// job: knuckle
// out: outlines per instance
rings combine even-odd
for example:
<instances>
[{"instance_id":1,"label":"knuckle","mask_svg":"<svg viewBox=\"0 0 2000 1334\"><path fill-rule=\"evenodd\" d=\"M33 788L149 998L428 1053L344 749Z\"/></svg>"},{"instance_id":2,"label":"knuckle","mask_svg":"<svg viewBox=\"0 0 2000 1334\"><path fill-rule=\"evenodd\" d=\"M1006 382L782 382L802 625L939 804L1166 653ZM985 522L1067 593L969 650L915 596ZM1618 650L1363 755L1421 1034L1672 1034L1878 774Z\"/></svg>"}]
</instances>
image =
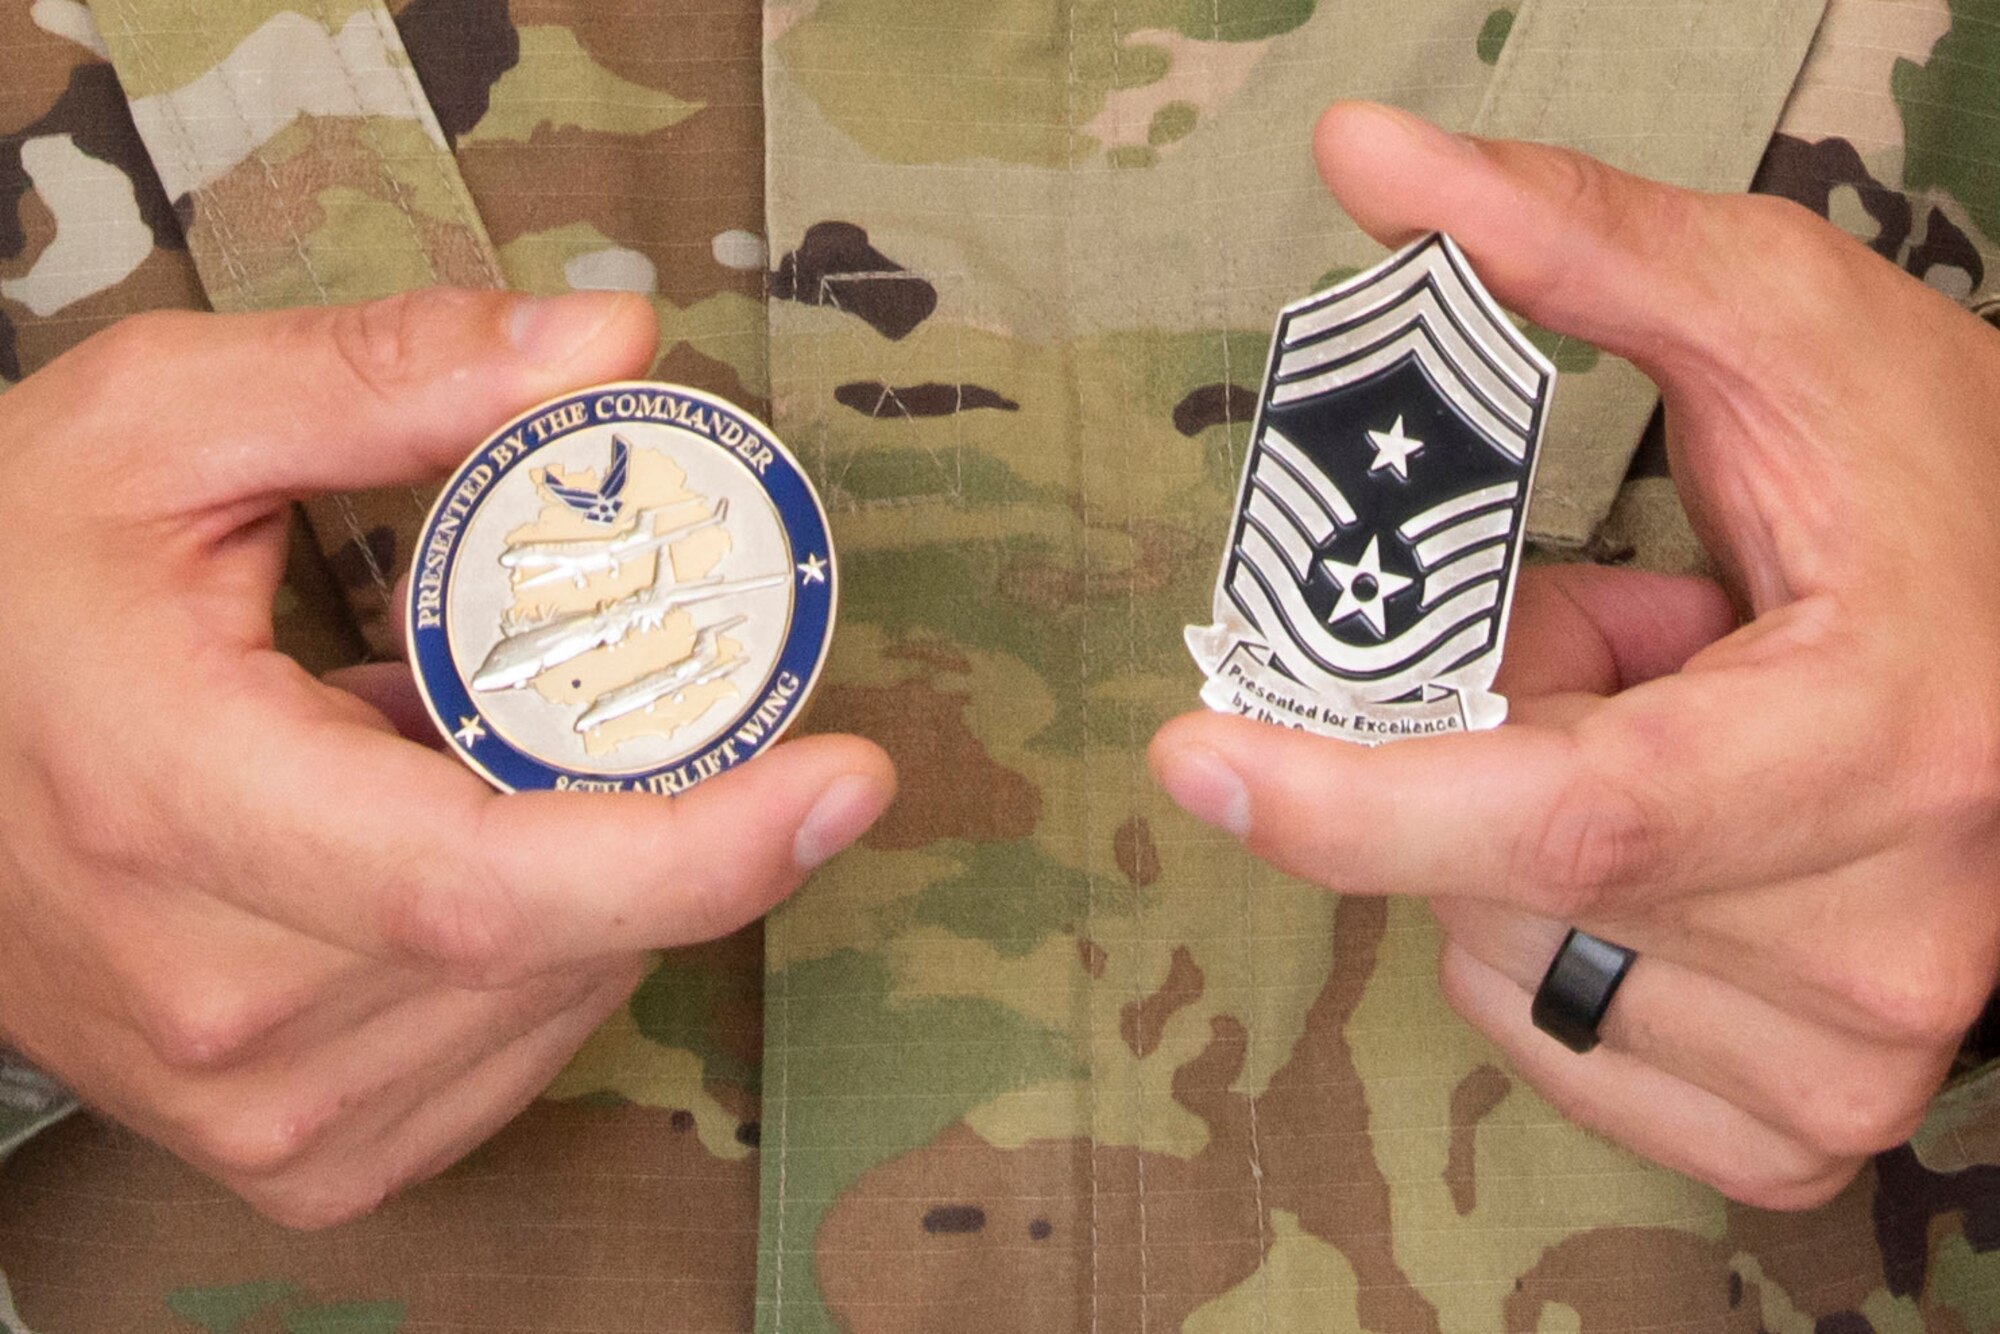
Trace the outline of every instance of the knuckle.
<instances>
[{"instance_id":1,"label":"knuckle","mask_svg":"<svg viewBox=\"0 0 2000 1334\"><path fill-rule=\"evenodd\" d=\"M1840 988L1846 1001L1866 1017L1876 1034L1896 1046L1924 1050L1955 1047L1967 1030L1978 1020L1992 993L1992 977L1947 956L1941 949L1912 949L1898 967L1852 971Z\"/></svg>"},{"instance_id":2,"label":"knuckle","mask_svg":"<svg viewBox=\"0 0 2000 1334\"><path fill-rule=\"evenodd\" d=\"M1911 1136L1922 1122L1928 1098L1914 1095L1893 1081L1857 1077L1838 1087L1820 1086L1810 1097L1797 1104L1798 1131L1807 1144L1832 1160L1863 1159L1899 1145Z\"/></svg>"},{"instance_id":3,"label":"knuckle","mask_svg":"<svg viewBox=\"0 0 2000 1334\"><path fill-rule=\"evenodd\" d=\"M463 876L416 877L386 899L389 918L382 931L387 941L417 964L434 970L452 984L473 989L491 989L512 986L534 975L528 964L528 939L522 914L507 896Z\"/></svg>"},{"instance_id":4,"label":"knuckle","mask_svg":"<svg viewBox=\"0 0 2000 1334\"><path fill-rule=\"evenodd\" d=\"M392 400L409 378L409 350L413 342L411 326L414 301L412 294L404 293L361 305L342 307L330 312L328 330L332 346L356 385L379 399Z\"/></svg>"},{"instance_id":5,"label":"knuckle","mask_svg":"<svg viewBox=\"0 0 2000 1334\"><path fill-rule=\"evenodd\" d=\"M267 1032L283 1020L271 1000L232 984L194 977L176 977L164 983L154 982L138 1004L136 1020L151 1050L169 1069L185 1073L214 1072L236 1066Z\"/></svg>"},{"instance_id":6,"label":"knuckle","mask_svg":"<svg viewBox=\"0 0 2000 1334\"><path fill-rule=\"evenodd\" d=\"M1666 264L1698 243L1708 223L1706 197L1627 175L1586 154L1559 151L1549 157L1549 187L1564 216L1583 219L1610 251L1644 261L1656 260ZM1561 283L1576 277L1573 267L1564 265L1553 279Z\"/></svg>"},{"instance_id":7,"label":"knuckle","mask_svg":"<svg viewBox=\"0 0 2000 1334\"><path fill-rule=\"evenodd\" d=\"M202 1117L188 1131L195 1155L227 1178L254 1180L274 1177L298 1165L317 1138L322 1119L283 1098L246 1099L238 1105Z\"/></svg>"},{"instance_id":8,"label":"knuckle","mask_svg":"<svg viewBox=\"0 0 2000 1334\"><path fill-rule=\"evenodd\" d=\"M1550 151L1539 156L1545 172L1544 189L1566 216L1584 219L1609 236L1622 240L1629 234L1645 236L1645 229L1633 229L1629 223L1632 190L1619 188L1625 181L1602 162L1585 154L1572 151Z\"/></svg>"},{"instance_id":9,"label":"knuckle","mask_svg":"<svg viewBox=\"0 0 2000 1334\"><path fill-rule=\"evenodd\" d=\"M1667 823L1658 808L1625 783L1587 776L1573 779L1549 805L1540 821L1527 827L1514 850L1512 871L1515 887L1526 902L1547 915L1566 921L1591 916L1617 903L1626 891L1650 881L1660 873L1668 840Z\"/></svg>"},{"instance_id":10,"label":"knuckle","mask_svg":"<svg viewBox=\"0 0 2000 1334\"><path fill-rule=\"evenodd\" d=\"M422 379L431 360L441 319L452 314L466 295L440 288L402 293L366 303L335 308L328 312L327 334L335 352L359 389L384 403L399 404Z\"/></svg>"},{"instance_id":11,"label":"knuckle","mask_svg":"<svg viewBox=\"0 0 2000 1334\"><path fill-rule=\"evenodd\" d=\"M1597 232L1607 243L1620 247L1635 239L1643 242L1647 234L1642 228L1636 232L1624 220L1630 210L1624 192L1615 189L1610 169L1584 154L1563 150L1538 150L1529 161L1540 192L1562 217L1580 220L1584 226ZM1567 305L1577 290L1578 276L1572 264L1549 264L1528 276L1527 285L1534 291L1531 300L1544 304ZM1510 148L1488 145L1487 152L1512 153Z\"/></svg>"}]
</instances>

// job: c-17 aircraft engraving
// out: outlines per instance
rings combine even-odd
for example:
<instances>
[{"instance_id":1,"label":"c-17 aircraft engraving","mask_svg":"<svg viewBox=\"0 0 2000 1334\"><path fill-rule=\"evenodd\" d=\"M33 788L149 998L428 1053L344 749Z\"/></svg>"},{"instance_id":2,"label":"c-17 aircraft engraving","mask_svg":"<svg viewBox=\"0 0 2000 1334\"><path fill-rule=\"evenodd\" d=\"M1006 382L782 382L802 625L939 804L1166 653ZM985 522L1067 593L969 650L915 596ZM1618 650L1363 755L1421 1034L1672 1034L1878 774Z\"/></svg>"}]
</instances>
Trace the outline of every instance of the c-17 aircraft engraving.
<instances>
[{"instance_id":1,"label":"c-17 aircraft engraving","mask_svg":"<svg viewBox=\"0 0 2000 1334\"><path fill-rule=\"evenodd\" d=\"M743 623L748 617L738 615L700 630L694 645L687 656L654 673L599 696L574 724L575 731L581 733L641 710L648 710L664 700L676 700L693 687L725 677L743 664L741 656L719 663L719 635Z\"/></svg>"},{"instance_id":2,"label":"c-17 aircraft engraving","mask_svg":"<svg viewBox=\"0 0 2000 1334\"><path fill-rule=\"evenodd\" d=\"M503 637L493 648L472 679L473 690L494 691L523 687L546 670L570 661L597 648L618 645L633 631L656 629L671 612L703 601L788 584L788 574L775 574L728 581L714 577L677 586L660 586L657 573L655 585L591 611L572 614Z\"/></svg>"},{"instance_id":3,"label":"c-17 aircraft engraving","mask_svg":"<svg viewBox=\"0 0 2000 1334\"><path fill-rule=\"evenodd\" d=\"M525 543L502 552L499 564L518 573L533 572L516 586L523 591L568 578L582 589L591 575L607 571L615 577L624 563L666 548L726 519L728 503L726 499L718 501L713 512L695 521L656 534L649 529L657 509L642 511L638 524L628 532L611 537Z\"/></svg>"}]
</instances>

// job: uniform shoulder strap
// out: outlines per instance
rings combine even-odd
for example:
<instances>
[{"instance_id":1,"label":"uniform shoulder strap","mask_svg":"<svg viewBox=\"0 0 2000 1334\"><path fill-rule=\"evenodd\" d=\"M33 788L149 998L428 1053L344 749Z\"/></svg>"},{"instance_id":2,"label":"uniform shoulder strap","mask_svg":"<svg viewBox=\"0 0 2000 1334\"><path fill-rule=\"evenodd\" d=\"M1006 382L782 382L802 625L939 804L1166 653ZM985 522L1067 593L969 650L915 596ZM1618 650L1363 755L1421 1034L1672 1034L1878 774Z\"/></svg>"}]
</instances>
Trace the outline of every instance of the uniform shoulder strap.
<instances>
[{"instance_id":1,"label":"uniform shoulder strap","mask_svg":"<svg viewBox=\"0 0 2000 1334\"><path fill-rule=\"evenodd\" d=\"M238 0L195 6L187 0L93 0L91 7L159 178L182 218L202 282L214 309L232 311L355 301L427 285L502 286L499 261L392 18L382 1Z\"/></svg>"},{"instance_id":2,"label":"uniform shoulder strap","mask_svg":"<svg viewBox=\"0 0 2000 1334\"><path fill-rule=\"evenodd\" d=\"M1731 0L1727 4L1635 5L1626 0L1525 0L1503 32L1493 81L1471 128L1477 135L1561 144L1590 154L1628 171L1692 189L1732 193L1747 189L1802 69L1828 0ZM1657 397L1648 381L1626 362L1558 344L1555 358L1566 375L1552 408L1531 520L1536 537L1561 545L1580 545L1590 538L1611 507Z\"/></svg>"}]
</instances>

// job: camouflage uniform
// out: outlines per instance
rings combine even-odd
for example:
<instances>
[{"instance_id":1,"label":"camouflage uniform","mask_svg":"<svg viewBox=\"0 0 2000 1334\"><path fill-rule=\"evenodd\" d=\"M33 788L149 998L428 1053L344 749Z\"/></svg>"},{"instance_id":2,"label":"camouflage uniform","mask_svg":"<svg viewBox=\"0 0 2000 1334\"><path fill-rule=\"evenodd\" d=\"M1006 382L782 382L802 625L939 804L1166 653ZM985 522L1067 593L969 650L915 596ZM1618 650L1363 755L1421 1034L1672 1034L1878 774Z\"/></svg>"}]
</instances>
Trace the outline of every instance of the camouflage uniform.
<instances>
[{"instance_id":1,"label":"camouflage uniform","mask_svg":"<svg viewBox=\"0 0 2000 1334\"><path fill-rule=\"evenodd\" d=\"M1910 272L1968 302L1993 304L2000 273L2000 11L1991 0L1744 0L1652 8L1592 0L1346 5L1330 0L1081 0L914 7L899 0L636 0L320 0L313 4L39 0L0 10L0 370L15 378L115 317L161 304L242 308L355 298L432 282L645 290L664 331L660 372L767 410L823 486L847 566L845 619L815 723L879 738L902 767L905 794L879 827L756 933L670 957L534 1109L463 1165L333 1234L297 1237L266 1225L161 1152L88 1115L41 1132L0 1169L0 1319L47 1334L79 1330L1494 1330L1993 1331L2000 1318L2000 1074L1970 1074L1942 1096L1929 1126L1820 1212L1778 1217L1731 1205L1563 1123L1445 1010L1431 979L1436 936L1420 906L1333 897L1282 879L1175 812L1146 780L1140 754L1155 725L1194 698L1179 627L1202 617L1275 307L1376 254L1323 195L1306 149L1315 112L1335 95L1381 96L1461 129L1567 143L1679 184L1778 191L1823 211ZM1654 401L1629 366L1542 335L1566 377L1531 523L1549 550L1672 568L1699 560L1651 454L1627 468ZM312 505L279 618L293 650L314 664L384 647L384 599L421 514L401 491ZM0 1137L48 1117L45 1090L0 1118Z\"/></svg>"}]
</instances>

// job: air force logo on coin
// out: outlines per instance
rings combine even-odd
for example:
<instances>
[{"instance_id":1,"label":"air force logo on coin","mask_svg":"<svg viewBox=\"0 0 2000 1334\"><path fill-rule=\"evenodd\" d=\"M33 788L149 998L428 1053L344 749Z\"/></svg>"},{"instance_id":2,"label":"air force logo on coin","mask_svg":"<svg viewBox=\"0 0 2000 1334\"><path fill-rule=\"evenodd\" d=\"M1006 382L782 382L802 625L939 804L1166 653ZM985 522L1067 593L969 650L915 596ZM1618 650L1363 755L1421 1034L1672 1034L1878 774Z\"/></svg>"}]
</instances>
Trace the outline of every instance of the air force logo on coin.
<instances>
[{"instance_id":1,"label":"air force logo on coin","mask_svg":"<svg viewBox=\"0 0 2000 1334\"><path fill-rule=\"evenodd\" d=\"M445 486L424 527L411 580L406 626L412 665L429 711L460 757L499 788L679 792L767 750L799 715L818 678L834 625L838 584L826 516L808 478L767 428L722 400L678 386L634 382L600 386L542 404L505 425L480 447Z\"/></svg>"},{"instance_id":2,"label":"air force logo on coin","mask_svg":"<svg viewBox=\"0 0 2000 1334\"><path fill-rule=\"evenodd\" d=\"M1286 307L1279 321L1214 603L1215 624L1187 630L1188 645L1209 679L1201 697L1213 708L1364 743L1495 726L1506 716L1506 700L1491 692L1522 548L1523 523L1555 370L1503 315L1451 240L1435 234L1330 291Z\"/></svg>"}]
</instances>

